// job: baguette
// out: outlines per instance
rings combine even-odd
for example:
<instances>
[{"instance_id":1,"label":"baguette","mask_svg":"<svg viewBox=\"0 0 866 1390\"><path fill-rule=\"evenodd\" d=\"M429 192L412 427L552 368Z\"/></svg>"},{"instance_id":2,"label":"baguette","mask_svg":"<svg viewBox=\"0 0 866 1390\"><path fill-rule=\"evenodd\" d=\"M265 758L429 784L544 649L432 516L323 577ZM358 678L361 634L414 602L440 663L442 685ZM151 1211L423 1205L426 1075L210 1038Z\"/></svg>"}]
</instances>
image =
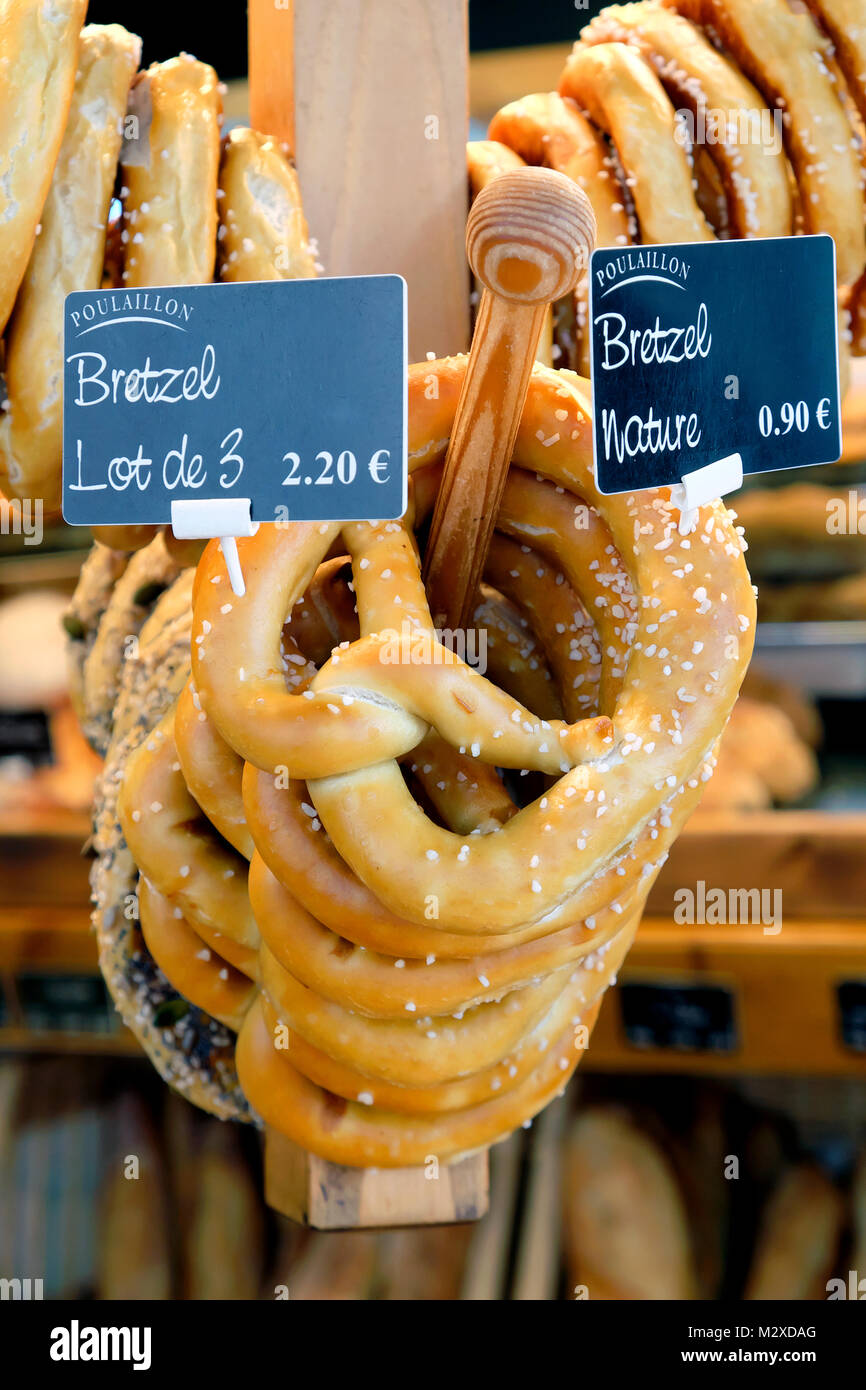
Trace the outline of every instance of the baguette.
<instances>
[{"instance_id":1,"label":"baguette","mask_svg":"<svg viewBox=\"0 0 866 1390\"><path fill-rule=\"evenodd\" d=\"M567 1141L564 1177L566 1257L570 1286L586 1289L590 1300L664 1300L695 1299L697 1284L683 1200L663 1153L625 1115L612 1110L590 1109L578 1118Z\"/></svg>"},{"instance_id":2,"label":"baguette","mask_svg":"<svg viewBox=\"0 0 866 1390\"><path fill-rule=\"evenodd\" d=\"M73 92L78 54L79 33L86 13L87 0L55 0L50 4L37 4L30 0L0 0L0 253L0 332L6 327L32 248L61 143Z\"/></svg>"},{"instance_id":3,"label":"baguette","mask_svg":"<svg viewBox=\"0 0 866 1390\"><path fill-rule=\"evenodd\" d=\"M119 26L88 26L81 33L78 66L69 117L41 220L41 230L34 247L7 332L5 373L9 406L0 423L0 481L18 497L42 497L47 511L59 512L61 491L63 337L64 299L71 291L99 289L105 253L106 231L129 88L140 58L140 40Z\"/></svg>"},{"instance_id":4,"label":"baguette","mask_svg":"<svg viewBox=\"0 0 866 1390\"><path fill-rule=\"evenodd\" d=\"M822 1173L809 1165L804 1164L790 1169L772 1194L765 1210L744 1297L747 1301L818 1300L826 1298L826 1282L832 1273L844 1219L844 1204L840 1193Z\"/></svg>"}]
</instances>

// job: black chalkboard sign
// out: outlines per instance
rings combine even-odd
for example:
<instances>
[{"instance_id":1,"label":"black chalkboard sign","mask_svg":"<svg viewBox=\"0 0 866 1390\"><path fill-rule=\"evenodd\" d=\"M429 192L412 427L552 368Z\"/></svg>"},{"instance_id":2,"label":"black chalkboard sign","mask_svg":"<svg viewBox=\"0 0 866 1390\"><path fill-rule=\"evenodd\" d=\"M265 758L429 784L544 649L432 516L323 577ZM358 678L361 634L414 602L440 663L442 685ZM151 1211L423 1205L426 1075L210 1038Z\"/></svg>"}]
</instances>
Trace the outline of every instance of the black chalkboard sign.
<instances>
[{"instance_id":1,"label":"black chalkboard sign","mask_svg":"<svg viewBox=\"0 0 866 1390\"><path fill-rule=\"evenodd\" d=\"M685 475L739 452L745 474L837 461L841 449L834 241L817 236L596 250L590 265L590 303L595 457L599 488L607 494L678 483Z\"/></svg>"},{"instance_id":2,"label":"black chalkboard sign","mask_svg":"<svg viewBox=\"0 0 866 1390\"><path fill-rule=\"evenodd\" d=\"M63 514L69 524L169 523L173 500L251 499L252 521L394 519L406 508L406 285L400 276L380 276L72 293L65 303Z\"/></svg>"},{"instance_id":3,"label":"black chalkboard sign","mask_svg":"<svg viewBox=\"0 0 866 1390\"><path fill-rule=\"evenodd\" d=\"M625 1036L633 1047L715 1052L731 1052L738 1046L733 992L719 986L627 982L618 989Z\"/></svg>"},{"instance_id":4,"label":"black chalkboard sign","mask_svg":"<svg viewBox=\"0 0 866 1390\"><path fill-rule=\"evenodd\" d=\"M840 1020L840 1030L844 1046L850 1050L861 1053L866 1053L866 981L847 981L839 984L837 991Z\"/></svg>"}]
</instances>

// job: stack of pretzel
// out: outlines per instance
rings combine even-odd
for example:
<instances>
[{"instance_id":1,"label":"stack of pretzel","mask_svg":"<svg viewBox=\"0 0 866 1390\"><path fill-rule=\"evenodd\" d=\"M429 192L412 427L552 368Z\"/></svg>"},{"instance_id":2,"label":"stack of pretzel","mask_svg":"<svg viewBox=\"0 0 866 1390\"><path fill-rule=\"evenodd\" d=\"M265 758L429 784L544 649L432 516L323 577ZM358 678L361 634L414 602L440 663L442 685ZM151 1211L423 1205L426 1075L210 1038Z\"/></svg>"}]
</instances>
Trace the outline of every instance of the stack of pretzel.
<instances>
[{"instance_id":1,"label":"stack of pretzel","mask_svg":"<svg viewBox=\"0 0 866 1390\"><path fill-rule=\"evenodd\" d=\"M315 270L293 169L276 141L236 127L220 142L221 96L215 71L187 54L138 72L141 41L118 25L83 27L87 0L55 0L44 6L28 0L0 0L0 71L3 80L0 131L0 330L3 334L5 395L0 416L0 489L9 497L41 499L47 512L59 512L62 444L63 300L71 291L103 289L134 310L147 300L146 290L158 286L310 276ZM102 537L121 550L136 548L154 536L154 528L114 528Z\"/></svg>"},{"instance_id":2,"label":"stack of pretzel","mask_svg":"<svg viewBox=\"0 0 866 1390\"><path fill-rule=\"evenodd\" d=\"M476 192L494 173L526 163L557 169L577 181L594 205L601 246L708 241L714 238L777 237L799 232L828 233L835 239L840 300L840 352L844 379L847 354L866 355L866 206L863 189L863 149L866 112L866 5L860 0L641 0L607 7L585 27L565 67L557 93L533 94L504 107L491 122L488 141L469 146L470 178ZM574 303L556 307L553 361L589 374L585 283Z\"/></svg>"},{"instance_id":3,"label":"stack of pretzel","mask_svg":"<svg viewBox=\"0 0 866 1390\"><path fill-rule=\"evenodd\" d=\"M138 908L147 955L196 1009L175 1025L169 1046L141 989L136 1025L164 1071L178 1085L177 1040L206 1018L238 1034L237 1067L242 1092L259 1117L312 1152L347 1165L400 1166L465 1154L504 1136L560 1091L580 1057L601 999L633 937L646 895L675 835L699 798L751 651L755 607L739 536L722 504L704 509L693 537L678 535L679 514L663 492L605 499L593 487L590 415L578 381L540 367L533 374L474 621L491 637L485 677L437 641L420 573L418 543L431 510L465 369L464 358L423 364L409 373L411 505L403 522L266 526L239 546L247 593L232 595L216 542L198 565L193 594L191 681L179 660L131 731L116 724L102 812L116 840L97 868L97 922L108 973L132 975L142 947L119 907L139 873ZM194 1085L231 1114L232 1090L207 1060ZM171 589L152 619L163 645L189 641L186 613L172 639ZM153 640L143 631L140 667Z\"/></svg>"}]
</instances>

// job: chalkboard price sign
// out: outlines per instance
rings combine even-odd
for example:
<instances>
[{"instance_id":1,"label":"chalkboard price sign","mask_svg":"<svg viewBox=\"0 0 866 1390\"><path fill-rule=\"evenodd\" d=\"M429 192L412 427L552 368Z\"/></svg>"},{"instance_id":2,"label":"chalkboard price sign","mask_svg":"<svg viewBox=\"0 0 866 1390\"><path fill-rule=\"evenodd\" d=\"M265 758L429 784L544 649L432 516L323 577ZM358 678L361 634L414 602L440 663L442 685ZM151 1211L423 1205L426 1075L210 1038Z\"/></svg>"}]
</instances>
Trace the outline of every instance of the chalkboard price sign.
<instances>
[{"instance_id":1,"label":"chalkboard price sign","mask_svg":"<svg viewBox=\"0 0 866 1390\"><path fill-rule=\"evenodd\" d=\"M727 988L715 985L674 984L626 982L618 989L626 1039L633 1047L705 1052L731 1052L738 1046L733 994Z\"/></svg>"},{"instance_id":2,"label":"chalkboard price sign","mask_svg":"<svg viewBox=\"0 0 866 1390\"><path fill-rule=\"evenodd\" d=\"M855 1052L866 1053L866 981L847 981L840 984L837 989L842 1041L845 1047Z\"/></svg>"},{"instance_id":3,"label":"chalkboard price sign","mask_svg":"<svg viewBox=\"0 0 866 1390\"><path fill-rule=\"evenodd\" d=\"M406 508L406 284L398 275L72 293L65 302L63 515L72 524L170 523L173 502L250 499L252 521L394 519Z\"/></svg>"},{"instance_id":4,"label":"chalkboard price sign","mask_svg":"<svg viewBox=\"0 0 866 1390\"><path fill-rule=\"evenodd\" d=\"M596 250L589 269L595 460L600 490L608 494L677 483L692 472L739 453L745 474L837 461L841 452L835 263L835 246L829 235Z\"/></svg>"}]
</instances>

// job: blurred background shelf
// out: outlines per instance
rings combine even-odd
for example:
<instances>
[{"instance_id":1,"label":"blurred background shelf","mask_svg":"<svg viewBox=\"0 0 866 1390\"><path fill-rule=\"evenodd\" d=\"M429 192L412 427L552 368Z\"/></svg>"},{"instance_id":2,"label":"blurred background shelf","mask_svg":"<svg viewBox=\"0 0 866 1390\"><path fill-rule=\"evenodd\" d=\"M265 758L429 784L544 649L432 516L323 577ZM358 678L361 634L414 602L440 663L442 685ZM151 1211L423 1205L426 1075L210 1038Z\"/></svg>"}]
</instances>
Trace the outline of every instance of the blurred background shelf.
<instances>
[{"instance_id":1,"label":"blurred background shelf","mask_svg":"<svg viewBox=\"0 0 866 1390\"><path fill-rule=\"evenodd\" d=\"M866 922L846 920L785 921L775 936L760 925L681 925L668 918L646 917L617 984L605 1000L584 1064L585 1069L726 1076L757 1073L810 1076L866 1076Z\"/></svg>"},{"instance_id":2,"label":"blurred background shelf","mask_svg":"<svg viewBox=\"0 0 866 1390\"><path fill-rule=\"evenodd\" d=\"M756 656L767 675L787 681L815 697L860 697L866 689L866 621L826 622L771 622L757 624Z\"/></svg>"}]
</instances>

